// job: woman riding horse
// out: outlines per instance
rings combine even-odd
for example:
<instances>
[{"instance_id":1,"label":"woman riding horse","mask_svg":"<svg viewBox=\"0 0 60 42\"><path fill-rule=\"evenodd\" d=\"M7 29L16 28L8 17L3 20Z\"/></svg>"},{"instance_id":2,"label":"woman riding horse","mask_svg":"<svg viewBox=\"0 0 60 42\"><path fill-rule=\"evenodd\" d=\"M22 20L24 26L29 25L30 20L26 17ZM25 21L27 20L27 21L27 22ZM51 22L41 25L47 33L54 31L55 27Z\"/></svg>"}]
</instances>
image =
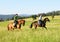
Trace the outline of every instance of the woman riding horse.
<instances>
[{"instance_id":1,"label":"woman riding horse","mask_svg":"<svg viewBox=\"0 0 60 42\"><path fill-rule=\"evenodd\" d=\"M16 27L17 29L18 19L18 15L17 13L14 17L14 27Z\"/></svg>"},{"instance_id":2,"label":"woman riding horse","mask_svg":"<svg viewBox=\"0 0 60 42\"><path fill-rule=\"evenodd\" d=\"M9 23L7 27L8 27L8 30L16 28L20 28L19 29L21 28L21 23L24 27L25 23L25 20L18 19L18 15L17 13L14 17L14 22Z\"/></svg>"},{"instance_id":3,"label":"woman riding horse","mask_svg":"<svg viewBox=\"0 0 60 42\"><path fill-rule=\"evenodd\" d=\"M39 21L35 21L31 23L30 27L31 29L33 25L34 26L36 30L37 26L40 27L45 27L43 28L47 29L46 26L46 22L51 20L47 19L49 18L46 18L40 22L43 23L39 25L38 22Z\"/></svg>"},{"instance_id":4,"label":"woman riding horse","mask_svg":"<svg viewBox=\"0 0 60 42\"><path fill-rule=\"evenodd\" d=\"M17 29L21 29L21 23L24 27L25 23L25 20L23 20L19 19L18 21L17 19L18 24L16 26ZM14 31L14 27L15 28L13 24L14 24L14 22L10 22L7 27L9 29L7 30L12 30L13 29Z\"/></svg>"},{"instance_id":5,"label":"woman riding horse","mask_svg":"<svg viewBox=\"0 0 60 42\"><path fill-rule=\"evenodd\" d=\"M39 25L43 24L42 23L42 14L40 14L38 22Z\"/></svg>"}]
</instances>

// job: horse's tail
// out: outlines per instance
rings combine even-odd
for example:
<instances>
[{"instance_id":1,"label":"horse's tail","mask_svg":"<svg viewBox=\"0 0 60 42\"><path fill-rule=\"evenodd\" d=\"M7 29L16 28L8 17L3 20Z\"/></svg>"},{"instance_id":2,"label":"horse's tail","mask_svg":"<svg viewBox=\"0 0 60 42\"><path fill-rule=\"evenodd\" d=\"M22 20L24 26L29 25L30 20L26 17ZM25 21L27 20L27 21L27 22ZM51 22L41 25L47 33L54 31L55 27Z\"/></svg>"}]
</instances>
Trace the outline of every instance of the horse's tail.
<instances>
[{"instance_id":1,"label":"horse's tail","mask_svg":"<svg viewBox=\"0 0 60 42\"><path fill-rule=\"evenodd\" d=\"M25 21L24 20L23 27L25 25Z\"/></svg>"},{"instance_id":2,"label":"horse's tail","mask_svg":"<svg viewBox=\"0 0 60 42\"><path fill-rule=\"evenodd\" d=\"M30 28L32 28L33 24L34 23L31 23Z\"/></svg>"}]
</instances>

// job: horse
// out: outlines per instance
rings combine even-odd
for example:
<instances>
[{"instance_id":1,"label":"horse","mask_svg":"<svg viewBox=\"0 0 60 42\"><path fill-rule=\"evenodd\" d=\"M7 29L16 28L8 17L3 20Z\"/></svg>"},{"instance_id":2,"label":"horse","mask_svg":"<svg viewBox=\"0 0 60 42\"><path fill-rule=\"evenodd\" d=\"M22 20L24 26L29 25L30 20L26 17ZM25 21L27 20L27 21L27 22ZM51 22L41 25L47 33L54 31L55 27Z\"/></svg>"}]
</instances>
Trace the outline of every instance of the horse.
<instances>
[{"instance_id":1,"label":"horse","mask_svg":"<svg viewBox=\"0 0 60 42\"><path fill-rule=\"evenodd\" d=\"M21 29L21 23L24 27L25 24L25 20L23 20L19 19L18 22L17 27L15 28L20 29ZM14 28L14 22L10 22L7 26L8 30L14 30L15 26Z\"/></svg>"},{"instance_id":2,"label":"horse","mask_svg":"<svg viewBox=\"0 0 60 42\"><path fill-rule=\"evenodd\" d=\"M44 18L44 21L43 19L41 23L43 23L39 25L38 22L39 21L35 21L31 23L30 28L32 28L34 26L36 30L38 25L38 27L43 27L46 29L47 29L46 24L47 21L51 22L50 21L48 18Z\"/></svg>"},{"instance_id":3,"label":"horse","mask_svg":"<svg viewBox=\"0 0 60 42\"><path fill-rule=\"evenodd\" d=\"M25 26L25 20L21 19L17 20L20 21L23 26Z\"/></svg>"}]
</instances>

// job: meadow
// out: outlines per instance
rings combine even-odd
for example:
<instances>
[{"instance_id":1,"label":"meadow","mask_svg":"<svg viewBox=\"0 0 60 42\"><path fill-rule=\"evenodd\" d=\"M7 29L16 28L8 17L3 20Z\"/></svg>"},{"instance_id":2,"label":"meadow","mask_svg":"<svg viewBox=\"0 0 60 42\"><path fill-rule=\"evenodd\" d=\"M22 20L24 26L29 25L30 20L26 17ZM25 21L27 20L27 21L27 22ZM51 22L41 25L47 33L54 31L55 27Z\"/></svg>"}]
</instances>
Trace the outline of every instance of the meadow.
<instances>
[{"instance_id":1,"label":"meadow","mask_svg":"<svg viewBox=\"0 0 60 42\"><path fill-rule=\"evenodd\" d=\"M24 19L26 20L26 22L25 26L23 26L22 25L21 30L17 29L10 31L7 30L7 23L8 25L9 21L0 22L0 42L60 42L60 16L54 16L56 17L52 20L51 16L47 16L50 20L51 21L46 23L47 31L46 29L42 29L42 27L38 27L36 30L34 27L31 29L29 27L30 25L34 20L31 18ZM37 19L35 20L38 20L38 16ZM44 16L43 19L45 18Z\"/></svg>"}]
</instances>

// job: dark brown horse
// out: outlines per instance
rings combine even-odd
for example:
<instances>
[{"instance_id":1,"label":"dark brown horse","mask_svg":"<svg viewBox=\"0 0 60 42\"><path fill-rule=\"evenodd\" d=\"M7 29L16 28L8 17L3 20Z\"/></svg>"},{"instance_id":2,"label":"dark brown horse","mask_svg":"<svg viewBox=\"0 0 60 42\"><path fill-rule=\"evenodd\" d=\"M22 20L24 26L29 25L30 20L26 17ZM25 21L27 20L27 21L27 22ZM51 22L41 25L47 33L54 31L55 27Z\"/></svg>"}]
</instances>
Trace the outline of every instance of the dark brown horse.
<instances>
[{"instance_id":1,"label":"dark brown horse","mask_svg":"<svg viewBox=\"0 0 60 42\"><path fill-rule=\"evenodd\" d=\"M25 20L18 19L20 20L18 20L17 29L21 29L21 23L24 27L25 23ZM14 24L14 22L10 22L7 27L9 31L10 30L14 30L14 28L15 28L13 24Z\"/></svg>"},{"instance_id":2,"label":"dark brown horse","mask_svg":"<svg viewBox=\"0 0 60 42\"><path fill-rule=\"evenodd\" d=\"M43 28L47 29L46 26L46 22L51 20L47 19L49 18L45 18L42 22L41 26L40 24L39 26L38 21L35 21L31 23L30 28L32 28L34 26L36 30L37 26L40 27L45 27Z\"/></svg>"}]
</instances>

